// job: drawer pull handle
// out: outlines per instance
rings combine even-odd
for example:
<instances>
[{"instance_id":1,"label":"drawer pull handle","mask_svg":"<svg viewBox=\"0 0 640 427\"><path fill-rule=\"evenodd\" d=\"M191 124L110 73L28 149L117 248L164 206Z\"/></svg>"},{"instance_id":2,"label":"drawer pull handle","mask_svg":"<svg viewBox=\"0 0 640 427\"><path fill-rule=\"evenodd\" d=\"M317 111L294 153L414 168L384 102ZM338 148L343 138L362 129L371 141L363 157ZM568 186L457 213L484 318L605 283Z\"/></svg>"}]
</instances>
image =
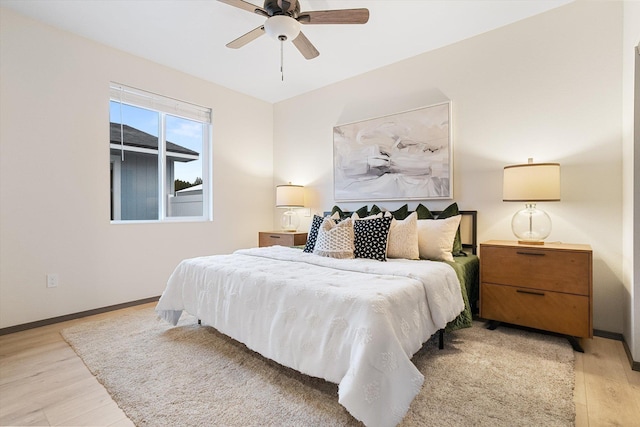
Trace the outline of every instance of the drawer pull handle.
<instances>
[{"instance_id":1,"label":"drawer pull handle","mask_svg":"<svg viewBox=\"0 0 640 427\"><path fill-rule=\"evenodd\" d=\"M517 251L516 253L521 255L536 256L545 256L545 254L544 253L534 252L527 252Z\"/></svg>"},{"instance_id":2,"label":"drawer pull handle","mask_svg":"<svg viewBox=\"0 0 640 427\"><path fill-rule=\"evenodd\" d=\"M532 295L543 296L546 294L542 292L538 292L522 290L519 289L515 291L518 293L528 294Z\"/></svg>"},{"instance_id":3,"label":"drawer pull handle","mask_svg":"<svg viewBox=\"0 0 640 427\"><path fill-rule=\"evenodd\" d=\"M272 235L271 235L270 238L274 238L278 239L282 236Z\"/></svg>"}]
</instances>

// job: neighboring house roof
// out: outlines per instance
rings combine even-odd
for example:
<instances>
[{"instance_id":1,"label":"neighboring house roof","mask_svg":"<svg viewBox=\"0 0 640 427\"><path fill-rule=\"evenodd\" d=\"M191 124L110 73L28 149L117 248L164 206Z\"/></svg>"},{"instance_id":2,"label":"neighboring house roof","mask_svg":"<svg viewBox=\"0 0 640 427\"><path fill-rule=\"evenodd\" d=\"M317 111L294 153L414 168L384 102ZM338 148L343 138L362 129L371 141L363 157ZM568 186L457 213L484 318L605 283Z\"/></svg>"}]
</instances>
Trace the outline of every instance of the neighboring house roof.
<instances>
[{"instance_id":1,"label":"neighboring house roof","mask_svg":"<svg viewBox=\"0 0 640 427\"><path fill-rule=\"evenodd\" d=\"M203 189L203 185L201 184L197 184L199 185L196 185L182 189L183 190L178 190L177 193L193 191L202 191Z\"/></svg>"},{"instance_id":2,"label":"neighboring house roof","mask_svg":"<svg viewBox=\"0 0 640 427\"><path fill-rule=\"evenodd\" d=\"M158 137L152 135L127 125L123 125L123 141L124 145L129 146L158 150ZM177 153L199 157L199 153L168 141L166 143L166 148L168 152ZM111 122L110 125L110 144L121 145L121 131L120 124Z\"/></svg>"},{"instance_id":3,"label":"neighboring house roof","mask_svg":"<svg viewBox=\"0 0 640 427\"><path fill-rule=\"evenodd\" d=\"M176 196L187 195L198 194L202 194L203 189L203 185L202 184L198 184L198 185L193 186L176 191Z\"/></svg>"}]
</instances>

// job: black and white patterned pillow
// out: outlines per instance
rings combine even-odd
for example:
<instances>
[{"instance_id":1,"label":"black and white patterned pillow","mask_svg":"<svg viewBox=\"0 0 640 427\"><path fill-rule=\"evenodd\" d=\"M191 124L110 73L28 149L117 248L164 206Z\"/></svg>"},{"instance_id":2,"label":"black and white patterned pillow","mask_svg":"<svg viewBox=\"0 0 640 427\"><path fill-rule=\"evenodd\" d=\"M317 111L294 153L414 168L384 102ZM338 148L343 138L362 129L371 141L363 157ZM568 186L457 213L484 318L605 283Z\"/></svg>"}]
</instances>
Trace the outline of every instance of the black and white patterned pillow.
<instances>
[{"instance_id":1,"label":"black and white patterned pillow","mask_svg":"<svg viewBox=\"0 0 640 427\"><path fill-rule=\"evenodd\" d=\"M318 231L324 219L322 216L314 215L308 234L307 240L305 245L304 252L313 253L318 235Z\"/></svg>"},{"instance_id":2,"label":"black and white patterned pillow","mask_svg":"<svg viewBox=\"0 0 640 427\"><path fill-rule=\"evenodd\" d=\"M392 219L389 215L388 217L354 221L354 241L355 245L354 254L355 258L367 258L382 261L386 261L387 240Z\"/></svg>"}]
</instances>

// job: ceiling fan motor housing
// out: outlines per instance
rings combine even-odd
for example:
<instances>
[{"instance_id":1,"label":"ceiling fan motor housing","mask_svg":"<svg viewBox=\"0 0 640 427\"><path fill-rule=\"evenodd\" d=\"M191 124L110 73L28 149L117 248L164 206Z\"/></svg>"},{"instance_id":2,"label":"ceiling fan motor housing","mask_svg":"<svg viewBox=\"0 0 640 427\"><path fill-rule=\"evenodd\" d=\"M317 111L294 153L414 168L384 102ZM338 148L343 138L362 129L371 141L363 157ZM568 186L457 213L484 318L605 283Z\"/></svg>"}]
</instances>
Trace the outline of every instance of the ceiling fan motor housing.
<instances>
[{"instance_id":1,"label":"ceiling fan motor housing","mask_svg":"<svg viewBox=\"0 0 640 427\"><path fill-rule=\"evenodd\" d=\"M290 16L293 18L297 18L300 13L300 6L298 0L265 0L264 4L264 8L270 16L285 15Z\"/></svg>"}]
</instances>

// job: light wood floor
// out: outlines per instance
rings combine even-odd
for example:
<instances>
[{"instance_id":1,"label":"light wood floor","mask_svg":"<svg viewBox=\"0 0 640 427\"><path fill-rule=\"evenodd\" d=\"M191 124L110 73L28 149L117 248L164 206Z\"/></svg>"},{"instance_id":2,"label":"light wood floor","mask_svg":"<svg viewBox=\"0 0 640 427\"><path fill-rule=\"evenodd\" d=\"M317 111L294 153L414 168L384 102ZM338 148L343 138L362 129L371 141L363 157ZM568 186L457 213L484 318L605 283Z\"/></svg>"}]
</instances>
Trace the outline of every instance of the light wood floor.
<instances>
[{"instance_id":1,"label":"light wood floor","mask_svg":"<svg viewBox=\"0 0 640 427\"><path fill-rule=\"evenodd\" d=\"M0 337L0 425L85 426L133 426L99 382L90 373L81 360L59 335L59 331L74 324L98 318L115 317L127 310L132 310L155 305L153 303L7 335ZM597 337L592 340L583 340L584 354L576 353L576 381L574 395L577 415L576 426L622 426L627 427L640 426L640 372L631 371L621 342Z\"/></svg>"}]
</instances>

